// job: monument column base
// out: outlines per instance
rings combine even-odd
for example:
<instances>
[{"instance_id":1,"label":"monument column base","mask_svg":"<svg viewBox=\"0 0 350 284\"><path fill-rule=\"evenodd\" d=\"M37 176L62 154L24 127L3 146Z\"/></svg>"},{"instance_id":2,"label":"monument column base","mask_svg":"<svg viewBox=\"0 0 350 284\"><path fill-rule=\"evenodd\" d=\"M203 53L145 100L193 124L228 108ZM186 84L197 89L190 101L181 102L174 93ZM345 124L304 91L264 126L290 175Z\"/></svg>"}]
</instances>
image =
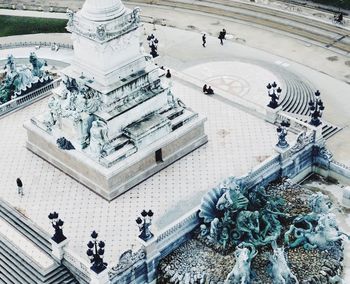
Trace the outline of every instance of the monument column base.
<instances>
[{"instance_id":1,"label":"monument column base","mask_svg":"<svg viewBox=\"0 0 350 284\"><path fill-rule=\"evenodd\" d=\"M141 150L129 156L118 161L110 167L105 167L100 164L91 158L85 153L79 150L65 150L59 149L53 136L29 121L23 125L27 130L28 138L26 146L30 150L72 177L106 199L110 201L162 169L204 144L209 140L204 132L204 123L206 119L203 117L198 117Z\"/></svg>"}]
</instances>

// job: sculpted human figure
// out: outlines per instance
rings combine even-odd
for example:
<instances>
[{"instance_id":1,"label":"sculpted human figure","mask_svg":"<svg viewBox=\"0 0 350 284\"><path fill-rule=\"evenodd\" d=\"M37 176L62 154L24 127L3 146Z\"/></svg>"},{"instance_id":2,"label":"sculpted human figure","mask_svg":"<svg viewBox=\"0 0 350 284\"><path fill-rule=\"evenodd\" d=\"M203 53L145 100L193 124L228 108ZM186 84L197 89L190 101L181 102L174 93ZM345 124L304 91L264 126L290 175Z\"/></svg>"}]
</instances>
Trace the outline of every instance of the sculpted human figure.
<instances>
[{"instance_id":1,"label":"sculpted human figure","mask_svg":"<svg viewBox=\"0 0 350 284\"><path fill-rule=\"evenodd\" d=\"M100 157L102 155L102 151L104 147L108 142L108 131L107 126L104 122L100 121L93 121L90 130L90 142L89 149L91 154L96 157Z\"/></svg>"},{"instance_id":2,"label":"sculpted human figure","mask_svg":"<svg viewBox=\"0 0 350 284\"><path fill-rule=\"evenodd\" d=\"M214 218L210 225L210 238L216 241L217 241L218 237L218 230L219 224L219 220L218 218Z\"/></svg>"},{"instance_id":3,"label":"sculpted human figure","mask_svg":"<svg viewBox=\"0 0 350 284\"><path fill-rule=\"evenodd\" d=\"M49 121L51 125L56 125L57 122L58 127L61 128L61 118L62 112L61 105L58 99L53 96L49 99L48 106L50 110L50 121Z\"/></svg>"}]
</instances>

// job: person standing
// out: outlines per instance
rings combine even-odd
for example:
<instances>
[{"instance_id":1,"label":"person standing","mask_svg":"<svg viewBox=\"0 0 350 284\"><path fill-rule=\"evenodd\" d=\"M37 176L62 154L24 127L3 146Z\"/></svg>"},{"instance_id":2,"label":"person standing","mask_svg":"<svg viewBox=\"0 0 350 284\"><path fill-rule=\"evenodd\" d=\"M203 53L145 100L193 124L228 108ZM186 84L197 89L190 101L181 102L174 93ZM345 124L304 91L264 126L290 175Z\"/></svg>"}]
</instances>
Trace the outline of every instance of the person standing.
<instances>
[{"instance_id":1,"label":"person standing","mask_svg":"<svg viewBox=\"0 0 350 284\"><path fill-rule=\"evenodd\" d=\"M220 31L219 35L218 39L219 37L220 43L222 46L223 44L224 35L223 31Z\"/></svg>"},{"instance_id":2,"label":"person standing","mask_svg":"<svg viewBox=\"0 0 350 284\"><path fill-rule=\"evenodd\" d=\"M22 197L24 195L23 188L23 184L20 178L17 178L16 180L18 192L18 196L19 195Z\"/></svg>"},{"instance_id":3,"label":"person standing","mask_svg":"<svg viewBox=\"0 0 350 284\"><path fill-rule=\"evenodd\" d=\"M206 34L203 34L202 39L202 46L205 47L206 47Z\"/></svg>"}]
</instances>

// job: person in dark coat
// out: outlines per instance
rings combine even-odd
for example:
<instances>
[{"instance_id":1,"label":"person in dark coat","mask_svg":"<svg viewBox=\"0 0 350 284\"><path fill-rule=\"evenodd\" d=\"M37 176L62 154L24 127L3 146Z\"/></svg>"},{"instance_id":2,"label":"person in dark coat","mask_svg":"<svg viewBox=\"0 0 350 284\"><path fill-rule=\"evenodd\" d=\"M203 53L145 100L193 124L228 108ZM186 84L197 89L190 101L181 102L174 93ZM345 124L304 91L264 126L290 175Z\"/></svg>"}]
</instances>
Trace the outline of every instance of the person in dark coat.
<instances>
[{"instance_id":1,"label":"person in dark coat","mask_svg":"<svg viewBox=\"0 0 350 284\"><path fill-rule=\"evenodd\" d=\"M166 78L171 78L171 74L169 69L167 69Z\"/></svg>"},{"instance_id":2,"label":"person in dark coat","mask_svg":"<svg viewBox=\"0 0 350 284\"><path fill-rule=\"evenodd\" d=\"M203 87L203 93L207 93L207 85L206 83Z\"/></svg>"},{"instance_id":3,"label":"person in dark coat","mask_svg":"<svg viewBox=\"0 0 350 284\"><path fill-rule=\"evenodd\" d=\"M224 37L223 31L220 31L218 39L219 37L220 41L220 44L223 45L223 41Z\"/></svg>"},{"instance_id":4,"label":"person in dark coat","mask_svg":"<svg viewBox=\"0 0 350 284\"><path fill-rule=\"evenodd\" d=\"M202 46L205 47L206 47L206 34L203 34L202 39Z\"/></svg>"},{"instance_id":5,"label":"person in dark coat","mask_svg":"<svg viewBox=\"0 0 350 284\"><path fill-rule=\"evenodd\" d=\"M226 39L226 30L224 29L223 28L222 33L223 39Z\"/></svg>"},{"instance_id":6,"label":"person in dark coat","mask_svg":"<svg viewBox=\"0 0 350 284\"><path fill-rule=\"evenodd\" d=\"M17 178L16 180L18 192L18 196L19 195L22 197L24 195L23 188L23 184L20 178Z\"/></svg>"},{"instance_id":7,"label":"person in dark coat","mask_svg":"<svg viewBox=\"0 0 350 284\"><path fill-rule=\"evenodd\" d=\"M212 88L211 87L210 85L207 90L207 94L210 95L214 94L214 92Z\"/></svg>"}]
</instances>

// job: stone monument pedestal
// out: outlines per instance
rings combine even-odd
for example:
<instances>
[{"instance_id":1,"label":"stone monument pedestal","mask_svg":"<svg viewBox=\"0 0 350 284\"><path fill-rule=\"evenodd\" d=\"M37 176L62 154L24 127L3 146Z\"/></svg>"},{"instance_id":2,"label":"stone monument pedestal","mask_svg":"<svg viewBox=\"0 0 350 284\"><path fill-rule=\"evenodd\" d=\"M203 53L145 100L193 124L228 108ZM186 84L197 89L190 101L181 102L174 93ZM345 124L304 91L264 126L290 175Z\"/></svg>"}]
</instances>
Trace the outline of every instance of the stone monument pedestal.
<instances>
[{"instance_id":1,"label":"stone monument pedestal","mask_svg":"<svg viewBox=\"0 0 350 284\"><path fill-rule=\"evenodd\" d=\"M281 108L283 107L279 106L278 107L274 109L270 107L267 106L265 109L266 109L266 114L265 121L266 121L273 124L276 122L278 113L283 109Z\"/></svg>"},{"instance_id":2,"label":"stone monument pedestal","mask_svg":"<svg viewBox=\"0 0 350 284\"><path fill-rule=\"evenodd\" d=\"M26 146L30 150L86 186L104 198L110 201L162 169L204 144L209 140L204 132L204 127L205 117L198 116L181 127L161 138L144 148L116 163L109 167L105 167L91 159L83 152L76 150L63 150L58 148L56 141L59 137L48 133L36 125L31 121L26 122L23 126L27 129L28 138Z\"/></svg>"}]
</instances>

